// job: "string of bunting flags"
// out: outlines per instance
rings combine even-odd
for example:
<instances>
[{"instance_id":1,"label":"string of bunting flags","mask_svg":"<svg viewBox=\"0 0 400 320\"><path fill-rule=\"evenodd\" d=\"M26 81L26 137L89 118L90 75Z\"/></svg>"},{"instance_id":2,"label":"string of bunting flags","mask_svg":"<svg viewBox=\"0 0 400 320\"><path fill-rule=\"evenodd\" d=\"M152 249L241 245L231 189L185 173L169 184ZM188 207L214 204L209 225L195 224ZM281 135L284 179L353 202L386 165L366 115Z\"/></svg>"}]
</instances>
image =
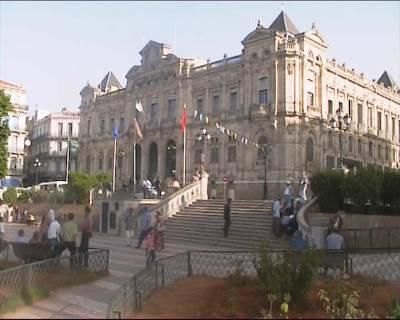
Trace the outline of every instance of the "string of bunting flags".
<instances>
[{"instance_id":1,"label":"string of bunting flags","mask_svg":"<svg viewBox=\"0 0 400 320\"><path fill-rule=\"evenodd\" d=\"M244 136L238 134L237 131L231 129L226 127L219 122L216 121L215 124L216 128L223 134L226 134L234 140L244 144L254 146L258 149L260 149L264 150L265 145L261 145L256 142L255 142ZM200 121L211 125L210 120L210 118L205 114L201 112L197 112L199 111L195 109L193 117L194 120L199 119Z\"/></svg>"}]
</instances>

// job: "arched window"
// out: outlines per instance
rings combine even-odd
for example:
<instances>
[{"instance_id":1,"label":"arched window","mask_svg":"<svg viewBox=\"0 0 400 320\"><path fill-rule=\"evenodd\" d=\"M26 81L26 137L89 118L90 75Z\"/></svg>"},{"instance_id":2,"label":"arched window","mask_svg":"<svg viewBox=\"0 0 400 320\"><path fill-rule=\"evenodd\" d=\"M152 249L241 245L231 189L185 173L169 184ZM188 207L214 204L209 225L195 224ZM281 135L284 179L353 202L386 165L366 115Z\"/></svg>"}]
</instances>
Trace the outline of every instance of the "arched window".
<instances>
[{"instance_id":1,"label":"arched window","mask_svg":"<svg viewBox=\"0 0 400 320\"><path fill-rule=\"evenodd\" d=\"M306 160L309 161L313 161L314 147L314 143L312 138L308 138L306 145Z\"/></svg>"},{"instance_id":2,"label":"arched window","mask_svg":"<svg viewBox=\"0 0 400 320\"><path fill-rule=\"evenodd\" d=\"M369 151L369 157L373 157L373 143L371 142L369 142L369 149L368 147Z\"/></svg>"},{"instance_id":3,"label":"arched window","mask_svg":"<svg viewBox=\"0 0 400 320\"><path fill-rule=\"evenodd\" d=\"M329 148L333 148L333 134L334 133L330 132L328 134L328 146Z\"/></svg>"},{"instance_id":4,"label":"arched window","mask_svg":"<svg viewBox=\"0 0 400 320\"><path fill-rule=\"evenodd\" d=\"M385 160L389 160L389 148L390 147L386 146L385 155Z\"/></svg>"},{"instance_id":5,"label":"arched window","mask_svg":"<svg viewBox=\"0 0 400 320\"><path fill-rule=\"evenodd\" d=\"M382 145L378 145L378 158L381 159L382 157Z\"/></svg>"},{"instance_id":6,"label":"arched window","mask_svg":"<svg viewBox=\"0 0 400 320\"><path fill-rule=\"evenodd\" d=\"M268 143L268 139L264 136L261 136L258 141L258 143L260 146L265 145L269 144ZM259 148L257 152L257 159L259 160L263 160L264 158L264 154L265 156L263 149L261 148Z\"/></svg>"},{"instance_id":7,"label":"arched window","mask_svg":"<svg viewBox=\"0 0 400 320\"><path fill-rule=\"evenodd\" d=\"M358 152L361 156L362 152L362 140L360 139L358 139Z\"/></svg>"}]
</instances>

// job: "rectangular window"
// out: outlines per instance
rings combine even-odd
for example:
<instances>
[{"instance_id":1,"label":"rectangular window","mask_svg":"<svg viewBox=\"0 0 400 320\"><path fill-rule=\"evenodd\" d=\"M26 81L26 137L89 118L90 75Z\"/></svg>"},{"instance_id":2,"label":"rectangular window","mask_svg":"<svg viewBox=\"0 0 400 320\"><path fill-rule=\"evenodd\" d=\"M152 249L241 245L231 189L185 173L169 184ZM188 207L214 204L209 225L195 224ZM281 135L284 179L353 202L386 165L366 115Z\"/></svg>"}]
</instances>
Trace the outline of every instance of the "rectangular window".
<instances>
[{"instance_id":1,"label":"rectangular window","mask_svg":"<svg viewBox=\"0 0 400 320\"><path fill-rule=\"evenodd\" d=\"M124 168L123 167L123 156L118 156L118 160L117 161L119 170L120 169Z\"/></svg>"},{"instance_id":2,"label":"rectangular window","mask_svg":"<svg viewBox=\"0 0 400 320\"><path fill-rule=\"evenodd\" d=\"M370 106L368 109L368 116L369 120L368 118L369 127L372 128L373 124L372 113L372 109Z\"/></svg>"},{"instance_id":3,"label":"rectangular window","mask_svg":"<svg viewBox=\"0 0 400 320\"><path fill-rule=\"evenodd\" d=\"M90 172L90 168L91 170L90 165L90 155L87 155L86 158L86 170L89 174Z\"/></svg>"},{"instance_id":4,"label":"rectangular window","mask_svg":"<svg viewBox=\"0 0 400 320\"><path fill-rule=\"evenodd\" d=\"M392 117L392 140L394 140L395 136L395 119L396 118Z\"/></svg>"},{"instance_id":5,"label":"rectangular window","mask_svg":"<svg viewBox=\"0 0 400 320\"><path fill-rule=\"evenodd\" d=\"M73 123L68 123L68 133L69 137L72 137L73 131Z\"/></svg>"},{"instance_id":6,"label":"rectangular window","mask_svg":"<svg viewBox=\"0 0 400 320\"><path fill-rule=\"evenodd\" d=\"M108 159L108 169L111 170L112 170L113 164L113 160L112 156L109 156Z\"/></svg>"},{"instance_id":7,"label":"rectangular window","mask_svg":"<svg viewBox=\"0 0 400 320\"><path fill-rule=\"evenodd\" d=\"M90 118L87 122L87 135L90 135L91 133L91 120Z\"/></svg>"},{"instance_id":8,"label":"rectangular window","mask_svg":"<svg viewBox=\"0 0 400 320\"><path fill-rule=\"evenodd\" d=\"M60 161L56 161L56 171L57 173L61 172L61 162Z\"/></svg>"},{"instance_id":9,"label":"rectangular window","mask_svg":"<svg viewBox=\"0 0 400 320\"><path fill-rule=\"evenodd\" d=\"M202 113L203 111L203 98L197 98L196 104L196 108L198 112L198 113Z\"/></svg>"},{"instance_id":10,"label":"rectangular window","mask_svg":"<svg viewBox=\"0 0 400 320\"><path fill-rule=\"evenodd\" d=\"M329 169L333 169L334 167L334 157L332 156L328 156L326 157L327 163L327 168Z\"/></svg>"},{"instance_id":11,"label":"rectangular window","mask_svg":"<svg viewBox=\"0 0 400 320\"><path fill-rule=\"evenodd\" d=\"M212 148L211 149L211 161L209 162L214 163L218 163L219 161L219 148L215 147L214 147Z\"/></svg>"},{"instance_id":12,"label":"rectangular window","mask_svg":"<svg viewBox=\"0 0 400 320\"><path fill-rule=\"evenodd\" d=\"M352 100L348 100L348 115L351 117L349 118L353 118L353 102Z\"/></svg>"},{"instance_id":13,"label":"rectangular window","mask_svg":"<svg viewBox=\"0 0 400 320\"><path fill-rule=\"evenodd\" d=\"M116 119L112 118L110 120L110 132L113 133L115 125L115 120Z\"/></svg>"},{"instance_id":14,"label":"rectangular window","mask_svg":"<svg viewBox=\"0 0 400 320\"><path fill-rule=\"evenodd\" d=\"M103 170L103 158L101 155L98 160L98 170Z\"/></svg>"},{"instance_id":15,"label":"rectangular window","mask_svg":"<svg viewBox=\"0 0 400 320\"><path fill-rule=\"evenodd\" d=\"M314 106L314 94L310 92L307 92L307 106Z\"/></svg>"},{"instance_id":16,"label":"rectangular window","mask_svg":"<svg viewBox=\"0 0 400 320\"><path fill-rule=\"evenodd\" d=\"M262 105L266 105L268 100L268 90L266 89L262 89L264 90L259 90L259 104Z\"/></svg>"},{"instance_id":17,"label":"rectangular window","mask_svg":"<svg viewBox=\"0 0 400 320\"><path fill-rule=\"evenodd\" d=\"M200 164L201 162L201 151L202 153L201 149L195 149L195 153L194 156L195 156L194 158L195 164Z\"/></svg>"},{"instance_id":18,"label":"rectangular window","mask_svg":"<svg viewBox=\"0 0 400 320\"><path fill-rule=\"evenodd\" d=\"M214 113L218 113L220 108L220 99L219 95L214 95L212 99L212 112Z\"/></svg>"},{"instance_id":19,"label":"rectangular window","mask_svg":"<svg viewBox=\"0 0 400 320\"><path fill-rule=\"evenodd\" d=\"M60 136L61 137L63 133L63 123L58 123L58 136Z\"/></svg>"},{"instance_id":20,"label":"rectangular window","mask_svg":"<svg viewBox=\"0 0 400 320\"><path fill-rule=\"evenodd\" d=\"M58 151L61 152L62 150L62 142L58 142Z\"/></svg>"},{"instance_id":21,"label":"rectangular window","mask_svg":"<svg viewBox=\"0 0 400 320\"><path fill-rule=\"evenodd\" d=\"M382 119L381 114L382 116L381 112L378 111L377 114L377 126L379 131L382 130Z\"/></svg>"},{"instance_id":22,"label":"rectangular window","mask_svg":"<svg viewBox=\"0 0 400 320\"><path fill-rule=\"evenodd\" d=\"M389 120L388 115L385 115L385 132L388 133L389 129Z\"/></svg>"},{"instance_id":23,"label":"rectangular window","mask_svg":"<svg viewBox=\"0 0 400 320\"><path fill-rule=\"evenodd\" d=\"M125 131L125 119L122 117L121 116L119 123L119 132L122 133Z\"/></svg>"},{"instance_id":24,"label":"rectangular window","mask_svg":"<svg viewBox=\"0 0 400 320\"><path fill-rule=\"evenodd\" d=\"M100 124L100 133L103 133L101 134L105 133L105 120L103 119L101 119Z\"/></svg>"},{"instance_id":25,"label":"rectangular window","mask_svg":"<svg viewBox=\"0 0 400 320\"><path fill-rule=\"evenodd\" d=\"M150 122L156 122L157 120L158 104L159 103L152 103L150 109Z\"/></svg>"},{"instance_id":26,"label":"rectangular window","mask_svg":"<svg viewBox=\"0 0 400 320\"><path fill-rule=\"evenodd\" d=\"M232 111L236 111L237 107L238 99L238 94L235 90L235 92L231 92L230 94L229 101L229 110Z\"/></svg>"},{"instance_id":27,"label":"rectangular window","mask_svg":"<svg viewBox=\"0 0 400 320\"><path fill-rule=\"evenodd\" d=\"M236 162L236 146L228 146L228 162Z\"/></svg>"},{"instance_id":28,"label":"rectangular window","mask_svg":"<svg viewBox=\"0 0 400 320\"><path fill-rule=\"evenodd\" d=\"M343 103L341 102L339 102L339 110L343 112Z\"/></svg>"},{"instance_id":29,"label":"rectangular window","mask_svg":"<svg viewBox=\"0 0 400 320\"><path fill-rule=\"evenodd\" d=\"M332 100L328 100L328 114L331 114L332 116L333 112L333 102Z\"/></svg>"},{"instance_id":30,"label":"rectangular window","mask_svg":"<svg viewBox=\"0 0 400 320\"><path fill-rule=\"evenodd\" d=\"M167 117L167 119L175 119L176 117L176 99L171 99L169 100L168 100Z\"/></svg>"},{"instance_id":31,"label":"rectangular window","mask_svg":"<svg viewBox=\"0 0 400 320\"><path fill-rule=\"evenodd\" d=\"M363 123L363 108L362 104L359 103L357 106L358 110L358 123L361 124Z\"/></svg>"},{"instance_id":32,"label":"rectangular window","mask_svg":"<svg viewBox=\"0 0 400 320\"><path fill-rule=\"evenodd\" d=\"M362 154L362 142L360 138L358 141L358 153L361 154Z\"/></svg>"}]
</instances>

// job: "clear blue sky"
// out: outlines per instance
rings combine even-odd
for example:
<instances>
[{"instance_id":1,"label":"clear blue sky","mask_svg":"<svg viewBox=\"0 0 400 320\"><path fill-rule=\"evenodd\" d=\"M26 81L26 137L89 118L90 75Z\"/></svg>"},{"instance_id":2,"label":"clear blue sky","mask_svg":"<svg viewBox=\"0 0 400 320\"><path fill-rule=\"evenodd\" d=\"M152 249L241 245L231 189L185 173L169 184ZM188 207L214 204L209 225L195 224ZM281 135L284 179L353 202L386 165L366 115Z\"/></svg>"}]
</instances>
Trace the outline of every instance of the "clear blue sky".
<instances>
[{"instance_id":1,"label":"clear blue sky","mask_svg":"<svg viewBox=\"0 0 400 320\"><path fill-rule=\"evenodd\" d=\"M257 19L261 19L263 25L268 27L284 6L285 10L300 31L310 30L313 21L329 42L328 58L335 57L339 63L346 62L347 66L363 72L369 79L377 78L386 68L400 86L400 2L394 2L256 2L7 2L1 1L0 6L0 79L24 85L27 90L27 101L31 111L37 104L39 109L59 110L63 105L75 110L79 105L80 99L79 93L88 79L92 85L97 85L108 71L113 71L122 84L126 84L125 75L132 65L140 64L139 52L150 39L170 44L174 53L182 57L196 57L214 60L222 58L225 52L230 56L241 53L241 40L256 27Z\"/></svg>"}]
</instances>

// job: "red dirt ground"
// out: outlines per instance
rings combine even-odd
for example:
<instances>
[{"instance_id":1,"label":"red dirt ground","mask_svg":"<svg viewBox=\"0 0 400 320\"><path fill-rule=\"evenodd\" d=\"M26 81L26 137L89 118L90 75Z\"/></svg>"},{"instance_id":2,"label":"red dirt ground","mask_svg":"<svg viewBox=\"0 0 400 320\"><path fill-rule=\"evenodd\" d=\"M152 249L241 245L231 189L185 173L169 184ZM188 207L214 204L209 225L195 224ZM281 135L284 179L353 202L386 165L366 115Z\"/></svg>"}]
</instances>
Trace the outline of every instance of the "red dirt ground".
<instances>
[{"instance_id":1,"label":"red dirt ground","mask_svg":"<svg viewBox=\"0 0 400 320\"><path fill-rule=\"evenodd\" d=\"M190 318L194 319L227 318L262 318L260 310L267 307L267 302L254 285L248 285L241 287L237 287L234 302L232 302L231 286L226 279L221 279L202 276L196 276L189 279L178 281L169 287L157 290L144 305L141 313L136 315L136 318L171 318L176 319ZM329 318L324 311L317 295L319 289L323 288L327 290L330 297L334 293L339 283L349 288L356 289L360 295L360 304L365 312L372 308L376 315L381 318L386 316L388 306L393 296L400 296L400 282L387 282L358 278L354 278L348 281L321 279L316 280L303 305L299 307L289 303L289 318L301 318L305 319L316 318ZM275 317L279 317L279 313L274 312ZM279 304L275 303L275 311Z\"/></svg>"}]
</instances>

